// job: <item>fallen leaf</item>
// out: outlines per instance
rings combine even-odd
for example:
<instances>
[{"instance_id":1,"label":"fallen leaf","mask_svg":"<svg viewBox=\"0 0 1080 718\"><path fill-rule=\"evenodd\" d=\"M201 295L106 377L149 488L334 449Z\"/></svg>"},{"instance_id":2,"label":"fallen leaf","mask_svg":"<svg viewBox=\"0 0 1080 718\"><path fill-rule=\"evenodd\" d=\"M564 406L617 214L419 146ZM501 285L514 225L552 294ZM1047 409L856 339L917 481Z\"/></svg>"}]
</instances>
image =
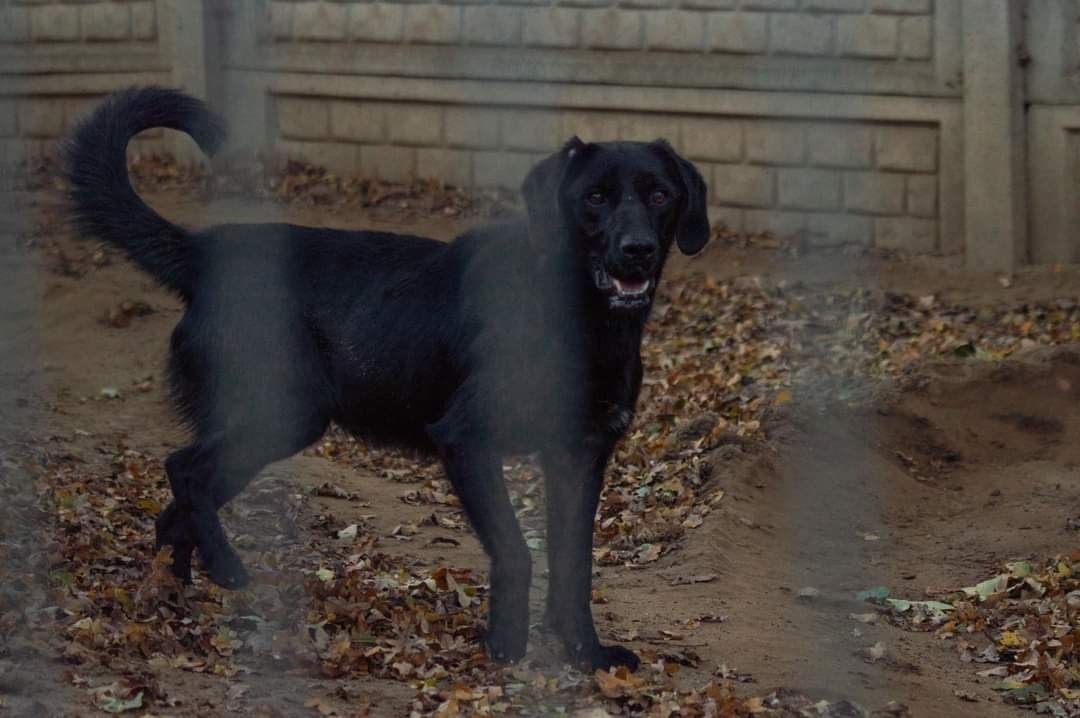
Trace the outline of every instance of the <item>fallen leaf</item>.
<instances>
[{"instance_id":1,"label":"fallen leaf","mask_svg":"<svg viewBox=\"0 0 1080 718\"><path fill-rule=\"evenodd\" d=\"M872 646L866 649L866 654L869 660L869 662L874 663L884 658L887 652L886 643L879 641Z\"/></svg>"},{"instance_id":2,"label":"fallen leaf","mask_svg":"<svg viewBox=\"0 0 1080 718\"><path fill-rule=\"evenodd\" d=\"M876 623L879 617L877 613L860 613L862 614L850 613L849 618L865 624L871 624Z\"/></svg>"},{"instance_id":3,"label":"fallen leaf","mask_svg":"<svg viewBox=\"0 0 1080 718\"><path fill-rule=\"evenodd\" d=\"M1005 590L1007 586L1009 576L1006 574L1001 574L992 578L979 583L974 586L962 589L964 593L970 596L977 597L980 601L984 601L994 594Z\"/></svg>"},{"instance_id":4,"label":"fallen leaf","mask_svg":"<svg viewBox=\"0 0 1080 718\"><path fill-rule=\"evenodd\" d=\"M341 715L336 708L326 702L325 699L318 697L313 697L304 702L304 707L316 710L320 715L330 717Z\"/></svg>"},{"instance_id":5,"label":"fallen leaf","mask_svg":"<svg viewBox=\"0 0 1080 718\"><path fill-rule=\"evenodd\" d=\"M226 692L226 696L227 700L237 700L244 697L249 690L249 686L241 683L237 683L230 686Z\"/></svg>"},{"instance_id":6,"label":"fallen leaf","mask_svg":"<svg viewBox=\"0 0 1080 718\"><path fill-rule=\"evenodd\" d=\"M624 666L609 671L597 670L594 674L595 681L602 694L609 698L618 698L632 693L644 683L643 679L631 673Z\"/></svg>"},{"instance_id":7,"label":"fallen leaf","mask_svg":"<svg viewBox=\"0 0 1080 718\"><path fill-rule=\"evenodd\" d=\"M998 640L999 645L1006 648L1021 648L1027 646L1027 641L1017 633L1013 631L1004 631Z\"/></svg>"},{"instance_id":8,"label":"fallen leaf","mask_svg":"<svg viewBox=\"0 0 1080 718\"><path fill-rule=\"evenodd\" d=\"M639 563L644 563L655 562L660 557L662 550L662 546L658 544L645 544L640 546L636 554L636 558Z\"/></svg>"},{"instance_id":9,"label":"fallen leaf","mask_svg":"<svg viewBox=\"0 0 1080 718\"><path fill-rule=\"evenodd\" d=\"M718 578L718 574L713 573L694 575L687 577L677 577L671 580L671 585L687 585L701 583L706 583L714 581Z\"/></svg>"},{"instance_id":10,"label":"fallen leaf","mask_svg":"<svg viewBox=\"0 0 1080 718\"><path fill-rule=\"evenodd\" d=\"M143 700L144 692L140 690L133 695L127 697L123 697L127 691L117 683L112 684L91 690L95 705L104 712L111 713L120 713L138 709L143 707Z\"/></svg>"},{"instance_id":11,"label":"fallen leaf","mask_svg":"<svg viewBox=\"0 0 1080 718\"><path fill-rule=\"evenodd\" d=\"M856 593L856 599L860 601L876 603L881 603L890 596L890 590L886 587L882 586L878 586Z\"/></svg>"}]
</instances>

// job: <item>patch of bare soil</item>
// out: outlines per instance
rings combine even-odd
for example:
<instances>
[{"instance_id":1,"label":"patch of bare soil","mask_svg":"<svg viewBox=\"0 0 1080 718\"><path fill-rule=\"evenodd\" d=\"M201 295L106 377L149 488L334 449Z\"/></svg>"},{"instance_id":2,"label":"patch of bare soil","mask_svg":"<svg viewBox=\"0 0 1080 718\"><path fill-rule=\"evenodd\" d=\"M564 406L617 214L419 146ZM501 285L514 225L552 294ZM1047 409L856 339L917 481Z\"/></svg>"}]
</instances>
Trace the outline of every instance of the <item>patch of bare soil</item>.
<instances>
[{"instance_id":1,"label":"patch of bare soil","mask_svg":"<svg viewBox=\"0 0 1080 718\"><path fill-rule=\"evenodd\" d=\"M273 466L223 516L258 579L252 590L228 595L198 579L191 589L172 586L153 552L152 519L167 497L160 460L185 442L164 401L162 359L181 306L114 253L74 241L57 217L56 196L40 189L18 196L27 225L0 227L4 237L0 397L0 564L5 576L0 598L0 700L16 714L63 715L126 710L175 715L407 714L411 711L540 713L583 709L639 714L820 715L864 715L960 716L1017 716L959 643L996 642L998 634L941 637L938 631L918 631L855 594L879 585L904 600L938 599L995 575L1006 560L1041 562L1077 549L1080 356L1067 349L1038 349L1075 339L1077 281L1067 272L981 280L863 253L800 258L783 249L716 242L699 258L674 262L645 349L650 375L637 422L614 464L599 523L594 608L602 636L633 646L648 659L642 676L587 676L568 669L537 628L526 664L509 670L488 665L476 642L484 606L486 562L434 463L357 444L336 432L302 455ZM171 190L148 196L164 214L190 225L282 218L308 224L389 229L450 238L477 218L329 203L258 204ZM509 464L508 473L537 563L534 609L539 618L544 586L542 500L531 464Z\"/></svg>"},{"instance_id":2,"label":"patch of bare soil","mask_svg":"<svg viewBox=\"0 0 1080 718\"><path fill-rule=\"evenodd\" d=\"M1076 444L1067 440L1080 418L1076 389L1080 376L1075 353L1044 352L1002 365L952 363L930 367L924 384L856 410L836 406L798 407L777 427L776 442L763 455L738 458L726 478L730 499L722 519L709 522L705 540L688 543L686 557L692 565L715 552L732 562L726 587L730 633L707 642L749 646L738 666L752 674L815 694L847 696L872 707L885 695L909 705L915 715L1008 715L1015 709L1002 706L991 687L1002 679L978 677L975 671L988 668L963 659L956 639L943 641L933 633L900 633L883 615L863 623L875 607L856 598L857 592L887 586L894 597L918 600L938 598L992 576L1001 562L1052 557L1076 548L1077 538L1069 523L1080 511ZM870 649L883 642L884 657L869 661Z\"/></svg>"}]
</instances>

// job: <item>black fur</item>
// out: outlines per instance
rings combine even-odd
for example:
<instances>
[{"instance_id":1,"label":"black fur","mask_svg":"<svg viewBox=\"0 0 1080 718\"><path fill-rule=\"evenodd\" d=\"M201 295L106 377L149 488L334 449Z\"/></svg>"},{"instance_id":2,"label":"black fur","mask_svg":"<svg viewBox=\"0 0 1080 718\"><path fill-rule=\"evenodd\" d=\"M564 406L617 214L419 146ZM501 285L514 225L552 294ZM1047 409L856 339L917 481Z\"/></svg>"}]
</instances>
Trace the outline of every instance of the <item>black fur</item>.
<instances>
[{"instance_id":1,"label":"black fur","mask_svg":"<svg viewBox=\"0 0 1080 718\"><path fill-rule=\"evenodd\" d=\"M65 149L78 229L83 234L102 238L123 248L140 267L186 299L190 298L191 258L189 233L163 219L141 200L129 183L126 161L126 148L131 136L148 129L162 127L183 131L191 136L205 153L212 156L226 139L225 125L201 101L172 91L156 88L129 90L115 94L88 120L77 128Z\"/></svg>"},{"instance_id":2,"label":"black fur","mask_svg":"<svg viewBox=\"0 0 1080 718\"><path fill-rule=\"evenodd\" d=\"M292 455L318 439L332 420L364 438L436 450L491 560L491 599L487 645L495 658L513 661L525 654L531 561L501 477L503 455L538 452L546 475L551 577L547 620L575 660L596 667L639 663L631 651L599 643L590 610L592 529L606 464L632 417L643 374L639 352L644 322L670 245L696 252L708 238L704 183L695 169L663 142L586 144L575 138L533 170L523 185L529 218L468 232L450 244L415 236L329 230L280 224L216 226L202 232L187 231L158 216L139 199L128 182L123 149L132 134L154 126L190 132L207 152L214 152L223 135L221 124L197 101L167 89L136 89L115 95L77 129L66 153L75 213L83 232L119 246L160 282L176 291L188 306L170 341L171 391L194 434L192 444L168 457L166 467L174 499L157 520L157 544L173 546L175 573L188 581L195 548L213 581L230 588L246 582L246 571L227 540L216 513L267 464Z\"/></svg>"}]
</instances>

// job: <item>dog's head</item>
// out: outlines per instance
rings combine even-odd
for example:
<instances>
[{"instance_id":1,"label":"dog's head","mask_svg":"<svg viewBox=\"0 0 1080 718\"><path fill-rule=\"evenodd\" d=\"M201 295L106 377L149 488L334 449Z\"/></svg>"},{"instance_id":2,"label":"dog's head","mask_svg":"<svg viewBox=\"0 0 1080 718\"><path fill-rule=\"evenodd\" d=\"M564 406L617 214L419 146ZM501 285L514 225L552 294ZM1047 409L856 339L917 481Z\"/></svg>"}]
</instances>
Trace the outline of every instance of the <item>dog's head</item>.
<instances>
[{"instance_id":1,"label":"dog's head","mask_svg":"<svg viewBox=\"0 0 1080 718\"><path fill-rule=\"evenodd\" d=\"M648 309L672 241L687 255L700 251L709 238L706 185L698 171L662 139L650 143L630 142L586 143L574 137L558 152L539 163L526 177L522 189L528 211L530 240L540 252L550 252L579 259L578 265L586 269L591 289L603 295L611 309L632 312Z\"/></svg>"}]
</instances>

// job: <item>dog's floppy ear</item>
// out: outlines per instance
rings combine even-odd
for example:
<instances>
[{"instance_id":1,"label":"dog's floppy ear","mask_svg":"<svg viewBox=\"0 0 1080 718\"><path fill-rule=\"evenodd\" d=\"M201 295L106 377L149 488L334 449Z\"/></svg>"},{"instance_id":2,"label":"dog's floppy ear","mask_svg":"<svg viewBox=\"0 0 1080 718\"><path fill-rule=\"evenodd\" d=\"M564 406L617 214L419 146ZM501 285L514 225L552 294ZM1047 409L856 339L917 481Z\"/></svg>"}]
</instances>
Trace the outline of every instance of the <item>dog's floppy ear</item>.
<instances>
[{"instance_id":1,"label":"dog's floppy ear","mask_svg":"<svg viewBox=\"0 0 1080 718\"><path fill-rule=\"evenodd\" d=\"M676 226L675 238L679 248L683 254L692 255L700 251L709 240L710 228L707 212L707 186L700 174L693 164L679 156L671 146L664 139L658 139L653 144L664 156L669 165L674 169L683 186L683 194Z\"/></svg>"},{"instance_id":2,"label":"dog's floppy ear","mask_svg":"<svg viewBox=\"0 0 1080 718\"><path fill-rule=\"evenodd\" d=\"M539 247L544 243L542 238L554 232L562 231L564 223L560 205L561 188L568 167L587 145L574 135L557 153L543 160L532 168L522 184L521 192L525 200L529 223L530 242Z\"/></svg>"}]
</instances>

